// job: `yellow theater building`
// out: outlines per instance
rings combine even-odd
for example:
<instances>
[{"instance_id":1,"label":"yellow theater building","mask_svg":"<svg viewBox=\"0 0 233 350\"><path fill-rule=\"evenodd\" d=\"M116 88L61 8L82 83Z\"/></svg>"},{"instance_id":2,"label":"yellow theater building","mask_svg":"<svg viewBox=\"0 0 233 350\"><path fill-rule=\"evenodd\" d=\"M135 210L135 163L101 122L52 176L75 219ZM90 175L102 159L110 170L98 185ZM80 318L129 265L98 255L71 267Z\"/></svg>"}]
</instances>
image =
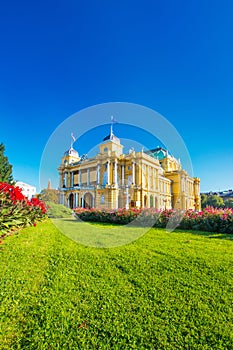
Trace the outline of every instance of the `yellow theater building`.
<instances>
[{"instance_id":1,"label":"yellow theater building","mask_svg":"<svg viewBox=\"0 0 233 350\"><path fill-rule=\"evenodd\" d=\"M190 177L186 171L182 169L180 161L175 158L171 155L164 148L158 147L149 151L145 151L135 152L133 148L127 153L123 153L123 146L114 134L111 126L110 134L104 138L99 147L99 152L94 158L80 157L77 151L72 146L64 154L61 165L59 167L60 183L59 187L60 197L60 203L72 208L78 207L91 208L113 209L122 208L146 208L153 207L157 209L169 209L171 208L184 210L189 209L200 210L200 179Z\"/></svg>"}]
</instances>

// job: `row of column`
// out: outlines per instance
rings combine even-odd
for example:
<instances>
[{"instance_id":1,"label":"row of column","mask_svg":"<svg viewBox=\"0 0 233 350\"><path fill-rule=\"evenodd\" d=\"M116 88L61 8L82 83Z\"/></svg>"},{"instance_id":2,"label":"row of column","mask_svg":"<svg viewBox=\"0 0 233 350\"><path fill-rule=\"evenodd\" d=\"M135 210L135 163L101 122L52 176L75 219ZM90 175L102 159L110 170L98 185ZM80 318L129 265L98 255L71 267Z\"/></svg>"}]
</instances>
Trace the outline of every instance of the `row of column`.
<instances>
[{"instance_id":1,"label":"row of column","mask_svg":"<svg viewBox=\"0 0 233 350\"><path fill-rule=\"evenodd\" d=\"M80 203L79 200L79 193L73 193L69 194L68 198L67 199L67 203L66 202L65 196L63 192L60 196L60 204L66 205L67 204L68 206L69 207L75 208L79 206L80 205L81 207L85 207L85 195L81 196L80 199ZM91 207L94 207L94 204L95 200L93 195L90 196L92 197L89 197L88 205ZM73 195L72 203L71 201L71 197L69 197Z\"/></svg>"},{"instance_id":2,"label":"row of column","mask_svg":"<svg viewBox=\"0 0 233 350\"><path fill-rule=\"evenodd\" d=\"M148 165L146 165L146 168L143 168L143 177L142 181L143 187L148 187L148 189L157 190L159 189L159 177L158 170ZM147 186L146 184L147 182Z\"/></svg>"},{"instance_id":3,"label":"row of column","mask_svg":"<svg viewBox=\"0 0 233 350\"><path fill-rule=\"evenodd\" d=\"M117 174L118 174L117 170L118 168L118 164L116 160L114 163L114 172L113 181L115 185L118 185L118 178ZM121 181L122 185L125 185L125 165L121 165ZM110 161L107 161L107 184L110 184ZM135 162L132 162L132 183L135 184ZM100 183L100 164L98 164L97 167L97 185L101 184Z\"/></svg>"},{"instance_id":4,"label":"row of column","mask_svg":"<svg viewBox=\"0 0 233 350\"><path fill-rule=\"evenodd\" d=\"M68 172L65 172L64 175L63 182L63 186L66 187L73 187L74 185L74 172L71 172L71 177L70 186L68 186ZM114 181L113 181L115 185L118 185L118 178L117 174L118 164L116 160L114 163L114 175L113 177ZM121 181L122 185L125 185L125 165L121 165ZM107 161L107 184L110 184L110 161ZM132 183L135 184L135 162L132 162ZM101 184L100 183L100 164L97 164L97 185ZM87 172L87 186L91 185L90 184L90 170L88 167ZM79 173L79 186L82 186L82 171L80 168Z\"/></svg>"}]
</instances>

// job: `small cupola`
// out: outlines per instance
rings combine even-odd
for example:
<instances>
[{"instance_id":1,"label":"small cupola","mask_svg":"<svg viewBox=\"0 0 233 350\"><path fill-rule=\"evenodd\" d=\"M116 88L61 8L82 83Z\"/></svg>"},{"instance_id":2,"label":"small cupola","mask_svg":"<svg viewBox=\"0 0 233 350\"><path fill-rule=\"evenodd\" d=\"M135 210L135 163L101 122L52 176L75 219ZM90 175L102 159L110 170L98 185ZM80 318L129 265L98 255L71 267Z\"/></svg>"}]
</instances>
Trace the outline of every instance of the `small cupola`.
<instances>
[{"instance_id":1,"label":"small cupola","mask_svg":"<svg viewBox=\"0 0 233 350\"><path fill-rule=\"evenodd\" d=\"M112 116L111 119L110 134L105 137L104 137L103 141L100 145L100 152L101 154L112 155L115 153L116 156L122 155L123 145L121 145L120 140L117 136L114 135L113 130L113 123L115 123L116 122Z\"/></svg>"},{"instance_id":2,"label":"small cupola","mask_svg":"<svg viewBox=\"0 0 233 350\"><path fill-rule=\"evenodd\" d=\"M62 163L66 166L77 162L80 161L80 157L78 152L73 148L73 145L76 140L76 139L72 133L71 136L71 145L69 149L64 153L64 155L62 159Z\"/></svg>"}]
</instances>

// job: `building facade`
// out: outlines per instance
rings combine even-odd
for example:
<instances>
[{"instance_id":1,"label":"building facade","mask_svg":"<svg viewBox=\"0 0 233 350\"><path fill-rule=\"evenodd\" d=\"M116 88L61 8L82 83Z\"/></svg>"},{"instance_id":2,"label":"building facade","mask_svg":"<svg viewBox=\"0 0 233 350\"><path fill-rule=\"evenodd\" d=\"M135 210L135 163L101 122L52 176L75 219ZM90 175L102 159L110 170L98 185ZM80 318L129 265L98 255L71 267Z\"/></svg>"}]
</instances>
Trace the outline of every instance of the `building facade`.
<instances>
[{"instance_id":1,"label":"building facade","mask_svg":"<svg viewBox=\"0 0 233 350\"><path fill-rule=\"evenodd\" d=\"M16 186L22 189L22 194L30 200L33 196L34 198L36 194L36 187L20 181L16 182L15 186Z\"/></svg>"},{"instance_id":2,"label":"building facade","mask_svg":"<svg viewBox=\"0 0 233 350\"><path fill-rule=\"evenodd\" d=\"M145 152L135 152L133 148L126 154L123 153L123 146L120 141L113 133L111 128L110 134L104 138L99 148L99 152L94 158L88 158L84 156L80 157L77 151L75 151L72 145L62 158L62 162L59 168L60 182L59 188L60 196L60 203L73 208L77 207L111 209L124 208L146 208L153 207L157 209L189 209L200 210L200 179L190 177L185 170L182 169L180 161L171 156L164 148L157 148L153 150Z\"/></svg>"}]
</instances>

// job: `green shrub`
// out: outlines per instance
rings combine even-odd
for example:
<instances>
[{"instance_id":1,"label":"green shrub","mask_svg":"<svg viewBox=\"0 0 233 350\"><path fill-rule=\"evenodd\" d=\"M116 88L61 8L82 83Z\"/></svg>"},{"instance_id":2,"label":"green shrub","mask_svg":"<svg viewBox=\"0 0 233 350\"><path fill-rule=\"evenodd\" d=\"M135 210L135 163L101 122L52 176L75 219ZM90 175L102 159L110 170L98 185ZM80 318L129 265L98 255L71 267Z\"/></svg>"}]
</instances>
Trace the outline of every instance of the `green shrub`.
<instances>
[{"instance_id":1,"label":"green shrub","mask_svg":"<svg viewBox=\"0 0 233 350\"><path fill-rule=\"evenodd\" d=\"M48 209L47 213L48 217L53 218L63 218L70 217L72 214L72 210L68 208L61 204L56 204L52 202L48 202L47 205L48 205Z\"/></svg>"}]
</instances>

